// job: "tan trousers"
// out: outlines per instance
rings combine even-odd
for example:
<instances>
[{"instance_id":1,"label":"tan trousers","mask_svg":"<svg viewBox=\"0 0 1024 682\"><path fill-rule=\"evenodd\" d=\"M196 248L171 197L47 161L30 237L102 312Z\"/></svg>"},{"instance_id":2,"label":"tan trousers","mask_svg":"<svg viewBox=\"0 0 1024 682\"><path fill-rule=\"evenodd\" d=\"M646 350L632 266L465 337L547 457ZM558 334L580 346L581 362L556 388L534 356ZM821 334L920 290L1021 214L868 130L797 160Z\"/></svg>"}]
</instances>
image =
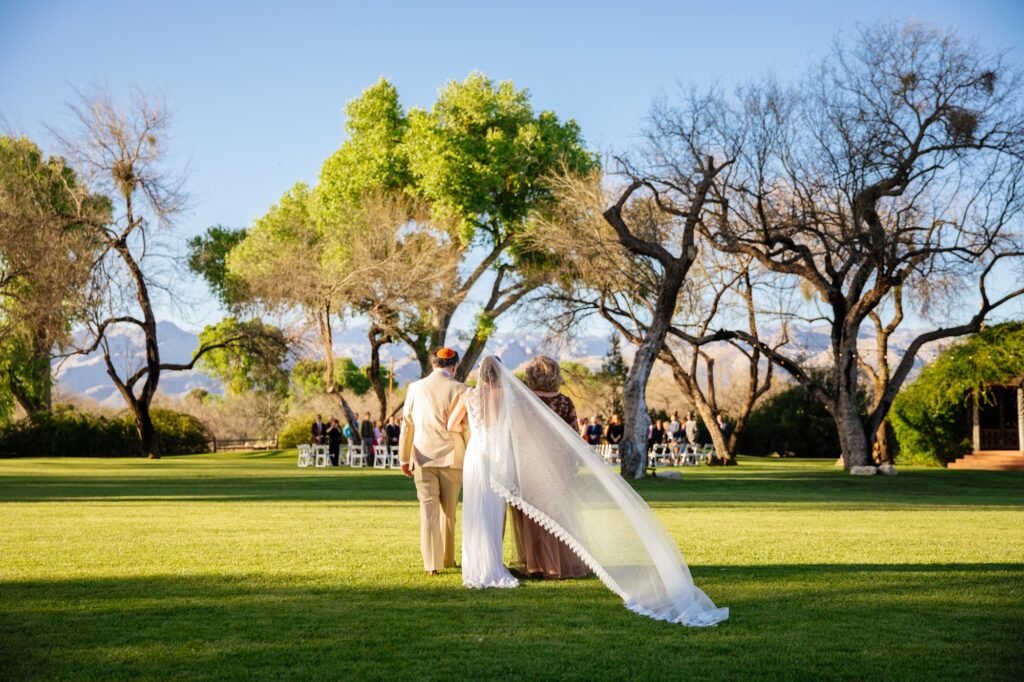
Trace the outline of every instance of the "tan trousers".
<instances>
[{"instance_id":1,"label":"tan trousers","mask_svg":"<svg viewBox=\"0 0 1024 682\"><path fill-rule=\"evenodd\" d=\"M413 471L415 485L420 506L421 534L421 550L425 571L440 570L447 567L455 567L454 546L456 511L458 498L462 480L462 470L445 467L426 467L416 466Z\"/></svg>"}]
</instances>

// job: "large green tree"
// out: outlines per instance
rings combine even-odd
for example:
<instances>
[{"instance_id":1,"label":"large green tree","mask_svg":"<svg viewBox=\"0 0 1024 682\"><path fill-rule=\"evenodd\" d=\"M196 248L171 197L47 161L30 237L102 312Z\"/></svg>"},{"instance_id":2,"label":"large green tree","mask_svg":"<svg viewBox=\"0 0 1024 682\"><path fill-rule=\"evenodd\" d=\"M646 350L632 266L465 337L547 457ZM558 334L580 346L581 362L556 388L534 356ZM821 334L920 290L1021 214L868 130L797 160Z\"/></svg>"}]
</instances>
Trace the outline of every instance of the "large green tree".
<instances>
[{"instance_id":1,"label":"large green tree","mask_svg":"<svg viewBox=\"0 0 1024 682\"><path fill-rule=\"evenodd\" d=\"M202 278L226 308L233 309L244 303L247 297L243 280L230 274L227 268L227 258L232 248L238 245L246 236L246 229L231 229L218 224L209 228L201 235L197 235L188 241L188 266L191 271Z\"/></svg>"},{"instance_id":2,"label":"large green tree","mask_svg":"<svg viewBox=\"0 0 1024 682\"><path fill-rule=\"evenodd\" d=\"M228 317L216 324L207 326L199 335L200 346L214 347L198 361L198 367L209 375L219 378L224 384L228 394L236 395L256 391L284 396L288 388L288 371L285 365L288 357L288 344L281 330L258 319L244 320Z\"/></svg>"},{"instance_id":3,"label":"large green tree","mask_svg":"<svg viewBox=\"0 0 1024 682\"><path fill-rule=\"evenodd\" d=\"M26 412L49 410L51 389L51 358L56 346L66 340L73 321L83 310L85 299L83 292L97 244L90 236L86 225L106 222L110 203L103 197L90 194L63 159L55 157L46 158L35 144L24 138L0 137L0 389L15 399Z\"/></svg>"},{"instance_id":4,"label":"large green tree","mask_svg":"<svg viewBox=\"0 0 1024 682\"><path fill-rule=\"evenodd\" d=\"M396 89L383 78L347 106L347 141L323 164L318 191L327 219L351 198L376 187L397 189L428 201L434 216L450 227L449 251L459 263L448 286L447 296L419 306L414 316L407 317L392 331L415 351L424 374L430 371L430 352L448 342L450 322L475 288L489 286L477 311L475 328L466 335L467 345L458 375L464 378L482 352L498 318L522 300L541 280L537 271L543 257L521 237L531 213L551 197L544 178L557 169L586 173L597 166L596 156L586 150L578 125L573 120L562 122L552 111L534 112L527 90L518 89L510 82L495 83L477 72L464 81L445 84L432 108L403 111Z\"/></svg>"}]
</instances>

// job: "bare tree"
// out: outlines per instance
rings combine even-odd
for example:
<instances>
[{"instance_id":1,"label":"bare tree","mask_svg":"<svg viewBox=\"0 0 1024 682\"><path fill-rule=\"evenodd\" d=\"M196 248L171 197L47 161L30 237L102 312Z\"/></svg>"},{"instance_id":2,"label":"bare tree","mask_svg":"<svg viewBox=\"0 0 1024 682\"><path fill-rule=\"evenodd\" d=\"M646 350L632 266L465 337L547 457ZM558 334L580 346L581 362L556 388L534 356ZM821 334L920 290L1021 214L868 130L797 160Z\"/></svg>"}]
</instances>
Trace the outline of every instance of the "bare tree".
<instances>
[{"instance_id":1,"label":"bare tree","mask_svg":"<svg viewBox=\"0 0 1024 682\"><path fill-rule=\"evenodd\" d=\"M411 345L416 343L412 330L424 310L436 310L450 304L450 294L458 282L459 252L451 246L453 227L440 216L432 215L427 204L401 193L377 190L363 193L351 208L345 229L352 233L349 257L357 277L346 296L353 311L369 318L368 338L371 352L367 373L378 401L380 420L388 417L387 393L382 377L381 348L399 338Z\"/></svg>"},{"instance_id":2,"label":"bare tree","mask_svg":"<svg viewBox=\"0 0 1024 682\"><path fill-rule=\"evenodd\" d=\"M699 341L713 335L712 326L730 326L734 318L740 317L752 338L760 339L757 304L755 300L756 265L748 257L731 258L727 255L708 250L702 259L701 266L687 284L685 300L670 329L670 335L659 357L671 370L677 384L691 401L706 426L718 456L727 464L735 464L734 447L757 401L772 388L774 362L765 358L758 346L751 346L731 340L722 342L730 346L730 351L744 356L747 362L747 376L739 397L733 428L726 439L715 417L721 413L718 397L715 359L708 346ZM779 350L787 341L784 325L781 333L772 343L772 348Z\"/></svg>"},{"instance_id":3,"label":"bare tree","mask_svg":"<svg viewBox=\"0 0 1024 682\"><path fill-rule=\"evenodd\" d=\"M765 346L738 329L731 335L757 346L823 401L837 422L845 466L868 465L873 442L922 345L977 331L991 311L1024 293L1019 282L993 290L993 275L1005 275L1004 265L1024 257L1020 231L1024 169L1024 120L1019 103L1020 77L1003 60L936 28L911 22L903 25L881 24L863 31L853 44L837 44L833 53L796 91L786 91L772 83L745 91L734 115L746 140L728 189L716 198L728 206L717 225L701 225L708 240L721 250L748 255L766 269L801 281L813 291L831 326L831 369L825 382L805 371L793 357ZM899 287L915 283L924 286L937 282L958 283L946 290L960 292L945 306L952 312L975 292L975 312L958 321L948 314L944 322L914 338L878 393L866 419L859 414L857 337L862 326Z\"/></svg>"},{"instance_id":4,"label":"bare tree","mask_svg":"<svg viewBox=\"0 0 1024 682\"><path fill-rule=\"evenodd\" d=\"M452 246L448 226L428 212L426 204L395 191L372 190L333 205L331 212L322 212L316 191L299 183L248 230L245 237L228 255L228 271L243 282L254 304L273 310L299 310L314 323L325 364L325 390L339 402L353 430L359 422L334 374L334 322L351 314L368 316L371 359L367 372L383 418L387 416L387 395L381 376L381 349L395 338L406 339L410 323L425 311L447 304L452 282L457 281L458 250Z\"/></svg>"},{"instance_id":5,"label":"bare tree","mask_svg":"<svg viewBox=\"0 0 1024 682\"><path fill-rule=\"evenodd\" d=\"M893 288L891 295L893 308L892 315L887 322L883 321L881 308L871 311L868 316L874 328L875 336L874 360L868 360L863 352L858 352L858 362L861 369L867 374L872 386L872 402L867 408L872 411L877 408L883 398L891 376L891 368L889 356L889 340L904 319L903 298L903 289L901 285ZM890 426L888 418L884 418L880 424L875 436L875 447L876 459L881 463L893 463L890 440Z\"/></svg>"},{"instance_id":6,"label":"bare tree","mask_svg":"<svg viewBox=\"0 0 1024 682\"><path fill-rule=\"evenodd\" d=\"M560 260L557 276L543 294L547 323L564 335L584 316L597 314L612 325L627 341L639 348L650 335L649 328L657 302L654 294L661 285L661 268L621 245L617 234L598 212L608 201L600 175L588 179L560 178L556 184L560 211L536 223L533 237L557 255ZM756 401L771 388L772 365L759 350L734 341L722 341L734 346L731 351L746 356L749 368L737 415L736 429L727 440L714 419L719 410L716 388L715 358L705 345L716 339L712 326L745 321L752 335L759 335L755 304L755 277L751 270L751 259L707 251L699 252L677 294L674 310L667 319L665 337L655 356L670 368L675 382L701 415L723 460L734 461L731 453L736 433L742 431ZM631 202L629 220L636 231L672 250L676 234L675 216L661 209L653 196ZM550 316L552 303L559 314Z\"/></svg>"},{"instance_id":7,"label":"bare tree","mask_svg":"<svg viewBox=\"0 0 1024 682\"><path fill-rule=\"evenodd\" d=\"M622 476L639 478L645 475L649 420L645 392L654 363L662 352L677 309L681 289L698 255L696 240L700 223L715 219L717 184L723 182L723 172L733 164L728 155L718 161L707 152L727 147L711 125L711 101L695 99L683 127L689 150L674 161L673 181L653 180L651 174L623 163L628 184L609 197L598 173L579 180L567 174L553 181L558 205L539 219L537 243L545 245L563 258L554 281L568 289L562 300L570 304L570 319L580 311L595 309L611 322L621 315L633 321L632 330L622 324L618 330L638 346L623 391L625 434L620 446ZM652 169L660 167L667 157L657 146L644 159ZM611 311L616 292L624 292L621 311ZM573 280L586 283L582 298L573 288ZM610 227L615 240L609 239L606 227ZM573 300L583 307L572 308Z\"/></svg>"},{"instance_id":8,"label":"bare tree","mask_svg":"<svg viewBox=\"0 0 1024 682\"><path fill-rule=\"evenodd\" d=\"M190 370L205 353L233 342L232 338L199 347L188 363L161 362L152 291L169 289L153 276L159 270L156 249L161 233L170 229L185 207L184 175L168 170L166 145L171 118L162 101L137 91L127 106L123 106L103 89L91 93L79 93L78 100L68 106L76 122L71 134L53 131L71 158L76 161L91 189L110 198L114 209L108 222L89 222L90 235L100 246L100 253L92 268L89 290L91 309L87 323L88 338L76 352L85 354L101 348L107 373L133 414L144 454L152 458L159 458L159 443L149 412L163 371ZM140 367L117 359L117 346L111 344L111 334L118 327L131 327L142 333L146 355Z\"/></svg>"}]
</instances>

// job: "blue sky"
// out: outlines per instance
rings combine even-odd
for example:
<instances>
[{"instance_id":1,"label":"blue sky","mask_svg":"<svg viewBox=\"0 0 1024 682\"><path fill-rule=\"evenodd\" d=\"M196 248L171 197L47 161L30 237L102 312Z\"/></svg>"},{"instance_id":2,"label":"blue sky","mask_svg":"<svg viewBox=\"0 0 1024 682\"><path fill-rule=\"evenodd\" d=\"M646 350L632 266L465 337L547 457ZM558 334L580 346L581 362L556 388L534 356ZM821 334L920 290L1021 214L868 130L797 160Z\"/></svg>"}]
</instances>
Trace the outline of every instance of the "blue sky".
<instances>
[{"instance_id":1,"label":"blue sky","mask_svg":"<svg viewBox=\"0 0 1024 682\"><path fill-rule=\"evenodd\" d=\"M994 49L1010 49L1012 61L1023 62L1024 0L804 2L553 2L247 2L73 2L0 0L0 113L14 131L27 134L51 151L44 125L66 123L65 103L76 88L103 81L117 94L136 86L162 92L176 114L172 146L176 164L189 164L193 208L177 227L181 241L213 224L243 226L262 213L296 180L314 182L324 159L343 141L343 105L383 74L396 84L406 106L430 106L440 85L476 70L530 89L536 107L578 120L590 146L606 150L626 147L654 97L674 90L677 83L728 85L770 73L786 79L824 55L834 34L878 19L911 17L942 22ZM163 315L194 327L217 320L221 312L207 302L186 313L164 309ZM182 283L190 298L206 296L200 285Z\"/></svg>"}]
</instances>

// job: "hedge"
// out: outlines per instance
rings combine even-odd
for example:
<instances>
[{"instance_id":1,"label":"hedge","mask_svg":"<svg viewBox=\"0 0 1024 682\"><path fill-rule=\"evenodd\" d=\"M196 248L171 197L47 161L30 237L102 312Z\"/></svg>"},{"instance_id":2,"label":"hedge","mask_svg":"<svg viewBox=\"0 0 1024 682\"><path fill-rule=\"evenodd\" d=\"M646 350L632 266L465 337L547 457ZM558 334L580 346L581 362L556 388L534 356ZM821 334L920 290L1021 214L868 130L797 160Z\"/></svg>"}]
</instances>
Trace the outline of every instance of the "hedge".
<instances>
[{"instance_id":1,"label":"hedge","mask_svg":"<svg viewBox=\"0 0 1024 682\"><path fill-rule=\"evenodd\" d=\"M0 427L0 457L62 457L117 457L138 456L143 453L132 415L125 413L112 417L97 416L65 408L59 408L52 412L39 412ZM194 454L208 451L212 436L204 424L193 416L166 409L157 408L150 411L157 434L161 454Z\"/></svg>"}]
</instances>

